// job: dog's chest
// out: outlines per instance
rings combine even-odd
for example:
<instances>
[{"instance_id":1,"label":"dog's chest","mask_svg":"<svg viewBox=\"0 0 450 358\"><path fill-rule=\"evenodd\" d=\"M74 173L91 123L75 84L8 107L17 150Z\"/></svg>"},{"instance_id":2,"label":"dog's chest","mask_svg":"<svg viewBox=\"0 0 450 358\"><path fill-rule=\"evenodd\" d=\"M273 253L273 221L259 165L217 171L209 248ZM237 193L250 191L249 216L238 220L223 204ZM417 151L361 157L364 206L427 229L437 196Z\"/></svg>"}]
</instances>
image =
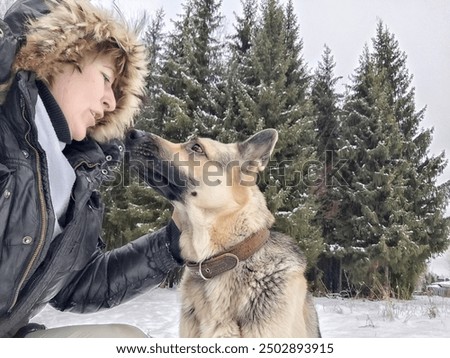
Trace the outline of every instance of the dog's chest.
<instances>
[{"instance_id":1,"label":"dog's chest","mask_svg":"<svg viewBox=\"0 0 450 358\"><path fill-rule=\"evenodd\" d=\"M210 317L210 314L227 316L231 316L235 319L241 318L248 322L248 317L259 317L263 310L267 312L269 307L278 303L278 298L286 287L285 275L288 268L276 267L276 263L258 266L241 263L237 268L232 271L225 273L210 280L204 280L200 277L190 272L185 274L181 288L183 305L190 308L201 316Z\"/></svg>"}]
</instances>

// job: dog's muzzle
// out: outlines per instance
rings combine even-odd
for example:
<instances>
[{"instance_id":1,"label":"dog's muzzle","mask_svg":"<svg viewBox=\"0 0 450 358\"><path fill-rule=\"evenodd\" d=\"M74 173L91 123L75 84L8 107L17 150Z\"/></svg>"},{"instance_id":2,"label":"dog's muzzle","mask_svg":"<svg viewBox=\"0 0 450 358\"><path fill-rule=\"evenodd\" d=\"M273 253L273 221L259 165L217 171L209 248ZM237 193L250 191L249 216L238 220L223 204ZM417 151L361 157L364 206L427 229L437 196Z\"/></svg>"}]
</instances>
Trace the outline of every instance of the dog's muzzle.
<instances>
[{"instance_id":1,"label":"dog's muzzle","mask_svg":"<svg viewBox=\"0 0 450 358\"><path fill-rule=\"evenodd\" d=\"M169 160L161 158L159 145L156 139L158 137L150 133L134 129L127 131L125 144L130 157L129 165L138 175L140 179L171 201L182 201L183 195L189 185L188 180L184 174Z\"/></svg>"}]
</instances>

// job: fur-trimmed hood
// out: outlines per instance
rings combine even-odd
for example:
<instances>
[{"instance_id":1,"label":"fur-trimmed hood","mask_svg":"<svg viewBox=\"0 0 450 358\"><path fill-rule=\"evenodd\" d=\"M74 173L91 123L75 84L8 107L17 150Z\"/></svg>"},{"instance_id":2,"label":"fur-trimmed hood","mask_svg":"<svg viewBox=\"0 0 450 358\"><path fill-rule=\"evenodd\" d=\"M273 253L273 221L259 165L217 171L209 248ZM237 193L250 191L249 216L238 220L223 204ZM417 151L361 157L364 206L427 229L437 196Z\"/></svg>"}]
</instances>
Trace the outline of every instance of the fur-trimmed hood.
<instances>
[{"instance_id":1,"label":"fur-trimmed hood","mask_svg":"<svg viewBox=\"0 0 450 358\"><path fill-rule=\"evenodd\" d=\"M126 128L132 125L134 117L139 110L142 98L145 92L145 79L147 75L147 59L145 47L138 39L138 35L119 19L110 11L93 6L89 0L44 0L49 11L38 17L30 19L25 31L26 41L18 53L13 68L13 73L22 70L33 70L39 78L46 78L55 71L55 65L62 62L71 62L80 53L84 53L86 49L91 49L97 44L108 42L113 42L124 53L125 61L122 72L118 76L116 87L116 110L105 114L105 119L88 134L99 142L122 137Z\"/></svg>"}]
</instances>

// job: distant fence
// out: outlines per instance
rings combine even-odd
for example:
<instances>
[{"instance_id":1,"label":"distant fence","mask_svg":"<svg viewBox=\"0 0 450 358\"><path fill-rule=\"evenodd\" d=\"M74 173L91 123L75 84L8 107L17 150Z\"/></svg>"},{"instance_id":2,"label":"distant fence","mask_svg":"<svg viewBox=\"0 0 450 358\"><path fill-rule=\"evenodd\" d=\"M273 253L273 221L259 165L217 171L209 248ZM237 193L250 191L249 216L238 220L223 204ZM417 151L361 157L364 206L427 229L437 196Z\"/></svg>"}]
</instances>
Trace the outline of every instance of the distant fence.
<instances>
[{"instance_id":1,"label":"distant fence","mask_svg":"<svg viewBox=\"0 0 450 358\"><path fill-rule=\"evenodd\" d=\"M427 286L427 292L434 295L445 297L450 297L450 283L449 281L445 281L443 282L436 282Z\"/></svg>"}]
</instances>

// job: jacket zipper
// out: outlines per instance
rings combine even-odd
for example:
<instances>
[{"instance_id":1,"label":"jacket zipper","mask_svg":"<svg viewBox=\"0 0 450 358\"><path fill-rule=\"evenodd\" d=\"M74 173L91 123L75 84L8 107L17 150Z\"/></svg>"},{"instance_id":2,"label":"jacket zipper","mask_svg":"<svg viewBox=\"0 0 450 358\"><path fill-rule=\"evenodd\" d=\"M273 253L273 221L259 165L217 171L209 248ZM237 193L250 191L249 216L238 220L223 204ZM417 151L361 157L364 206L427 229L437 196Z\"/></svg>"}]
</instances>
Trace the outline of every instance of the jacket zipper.
<instances>
[{"instance_id":1,"label":"jacket zipper","mask_svg":"<svg viewBox=\"0 0 450 358\"><path fill-rule=\"evenodd\" d=\"M18 297L21 289L26 279L30 272L32 267L36 260L44 245L47 228L47 209L44 194L42 188L43 187L41 171L41 163L39 154L37 149L31 144L29 140L29 136L31 129L31 125L26 117L25 110L25 105L23 96L21 96L20 101L23 119L28 123L29 127L28 131L25 135L25 139L28 144L33 150L36 156L36 165L37 173L38 191L40 204L41 214L41 229L40 238L37 246L24 272L13 297L12 303L9 309L10 312L17 302Z\"/></svg>"},{"instance_id":2,"label":"jacket zipper","mask_svg":"<svg viewBox=\"0 0 450 358\"><path fill-rule=\"evenodd\" d=\"M92 169L93 168L97 166L99 164L93 164L89 163L85 160L83 160L74 165L74 170L77 170L80 166L85 165L87 167Z\"/></svg>"}]
</instances>

